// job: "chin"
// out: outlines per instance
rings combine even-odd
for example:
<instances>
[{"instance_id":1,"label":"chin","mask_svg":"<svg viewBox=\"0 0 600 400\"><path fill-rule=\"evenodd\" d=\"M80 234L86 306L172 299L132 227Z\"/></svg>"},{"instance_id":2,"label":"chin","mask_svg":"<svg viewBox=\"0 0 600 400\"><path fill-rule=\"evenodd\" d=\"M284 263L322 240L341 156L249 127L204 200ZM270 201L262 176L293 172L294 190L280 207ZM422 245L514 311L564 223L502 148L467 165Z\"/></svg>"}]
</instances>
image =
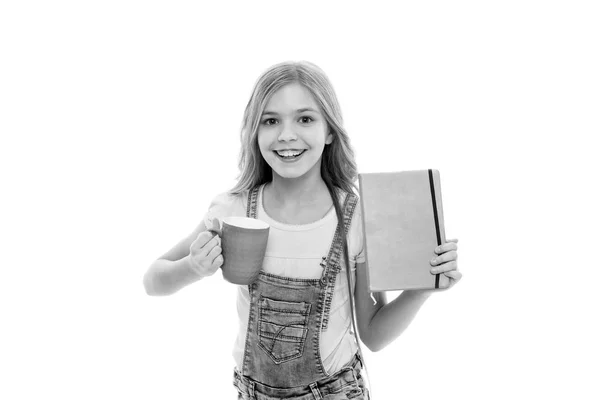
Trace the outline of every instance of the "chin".
<instances>
[{"instance_id":1,"label":"chin","mask_svg":"<svg viewBox=\"0 0 600 400\"><path fill-rule=\"evenodd\" d=\"M272 168L273 173L281 177L281 178L292 179L299 178L307 174L308 172L309 171L292 170L278 169Z\"/></svg>"},{"instance_id":2,"label":"chin","mask_svg":"<svg viewBox=\"0 0 600 400\"><path fill-rule=\"evenodd\" d=\"M313 165L313 167L307 169L303 168L286 169L278 168L272 168L273 172L282 178L289 179L297 179L309 176L316 167L318 170L318 167Z\"/></svg>"},{"instance_id":3,"label":"chin","mask_svg":"<svg viewBox=\"0 0 600 400\"><path fill-rule=\"evenodd\" d=\"M280 160L276 158L269 157L268 159L263 156L263 157L267 163L271 168L274 174L276 174L282 178L289 179L296 179L301 178L310 174L312 170L316 168L320 170L320 159L314 160L309 159L303 160L304 162L297 165L291 165L286 168L286 166L281 164ZM308 164L310 167L306 168Z\"/></svg>"}]
</instances>

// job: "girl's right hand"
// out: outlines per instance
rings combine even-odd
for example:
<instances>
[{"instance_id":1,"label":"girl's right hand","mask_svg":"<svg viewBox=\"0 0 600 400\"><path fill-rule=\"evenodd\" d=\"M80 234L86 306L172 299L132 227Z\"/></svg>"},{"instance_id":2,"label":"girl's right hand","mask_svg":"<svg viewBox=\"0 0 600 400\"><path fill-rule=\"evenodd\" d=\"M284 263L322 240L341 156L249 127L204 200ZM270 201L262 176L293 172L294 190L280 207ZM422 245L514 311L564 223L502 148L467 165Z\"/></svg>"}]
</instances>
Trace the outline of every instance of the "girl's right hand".
<instances>
[{"instance_id":1,"label":"girl's right hand","mask_svg":"<svg viewBox=\"0 0 600 400\"><path fill-rule=\"evenodd\" d=\"M212 276L223 264L223 257L221 254L221 239L218 233L211 231L205 231L200 233L190 246L190 251L189 255L191 267L196 273L202 277Z\"/></svg>"}]
</instances>

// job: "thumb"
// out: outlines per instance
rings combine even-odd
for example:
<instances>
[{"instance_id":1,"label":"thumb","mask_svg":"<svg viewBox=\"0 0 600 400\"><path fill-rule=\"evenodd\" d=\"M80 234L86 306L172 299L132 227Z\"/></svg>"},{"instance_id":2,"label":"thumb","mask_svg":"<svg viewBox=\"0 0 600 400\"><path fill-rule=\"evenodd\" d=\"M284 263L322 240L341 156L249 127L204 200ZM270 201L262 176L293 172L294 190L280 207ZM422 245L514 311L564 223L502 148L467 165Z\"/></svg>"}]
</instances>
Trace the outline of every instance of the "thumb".
<instances>
[{"instance_id":1,"label":"thumb","mask_svg":"<svg viewBox=\"0 0 600 400\"><path fill-rule=\"evenodd\" d=\"M208 227L208 231L213 232L221 236L221 224L219 219L214 217L211 223L213 225Z\"/></svg>"}]
</instances>

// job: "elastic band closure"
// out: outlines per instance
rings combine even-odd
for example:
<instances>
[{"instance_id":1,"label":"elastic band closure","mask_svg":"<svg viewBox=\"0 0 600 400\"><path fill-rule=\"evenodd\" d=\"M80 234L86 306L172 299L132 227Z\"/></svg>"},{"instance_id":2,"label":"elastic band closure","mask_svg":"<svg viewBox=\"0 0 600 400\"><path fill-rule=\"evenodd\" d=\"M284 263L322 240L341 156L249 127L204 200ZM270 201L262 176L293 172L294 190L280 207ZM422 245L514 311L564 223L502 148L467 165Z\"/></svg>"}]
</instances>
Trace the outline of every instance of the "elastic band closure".
<instances>
[{"instance_id":1,"label":"elastic band closure","mask_svg":"<svg viewBox=\"0 0 600 400\"><path fill-rule=\"evenodd\" d=\"M437 240L437 246L441 245L441 238L439 224L437 208L435 192L433 176L432 170L430 168L428 171L429 175L430 187L431 192L433 209L435 226L436 230ZM440 274L436 274L435 281L435 288L439 288L439 284Z\"/></svg>"}]
</instances>

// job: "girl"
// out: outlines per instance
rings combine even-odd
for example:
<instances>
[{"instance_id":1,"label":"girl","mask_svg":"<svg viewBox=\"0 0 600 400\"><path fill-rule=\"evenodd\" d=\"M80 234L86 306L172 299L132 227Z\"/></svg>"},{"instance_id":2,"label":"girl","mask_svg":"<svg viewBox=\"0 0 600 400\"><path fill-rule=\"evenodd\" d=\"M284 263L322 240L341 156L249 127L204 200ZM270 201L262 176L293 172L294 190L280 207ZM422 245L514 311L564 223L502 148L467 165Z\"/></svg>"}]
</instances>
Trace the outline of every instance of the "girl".
<instances>
[{"instance_id":1,"label":"girl","mask_svg":"<svg viewBox=\"0 0 600 400\"><path fill-rule=\"evenodd\" d=\"M355 301L358 332L363 343L372 351L378 351L393 341L409 324L432 291L406 290L393 301L388 304L384 293L368 293L360 211L355 183L357 176L354 154L343 126L341 112L333 89L325 74L316 66L307 62L287 62L270 67L258 80L245 110L241 138L240 177L233 189L214 198L204 219L192 233L151 265L144 278L145 289L149 295L169 295L191 283L214 274L223 263L219 235L220 219L227 216L244 216L261 219L270 225L269 239L260 278L250 286L238 286L237 302L239 329L233 352L235 361L234 384L238 391L238 399L369 399L369 393L362 378L363 359L353 320ZM432 250L431 274L443 273L451 279L451 287L462 278L457 268L457 240L451 240Z\"/></svg>"}]
</instances>

